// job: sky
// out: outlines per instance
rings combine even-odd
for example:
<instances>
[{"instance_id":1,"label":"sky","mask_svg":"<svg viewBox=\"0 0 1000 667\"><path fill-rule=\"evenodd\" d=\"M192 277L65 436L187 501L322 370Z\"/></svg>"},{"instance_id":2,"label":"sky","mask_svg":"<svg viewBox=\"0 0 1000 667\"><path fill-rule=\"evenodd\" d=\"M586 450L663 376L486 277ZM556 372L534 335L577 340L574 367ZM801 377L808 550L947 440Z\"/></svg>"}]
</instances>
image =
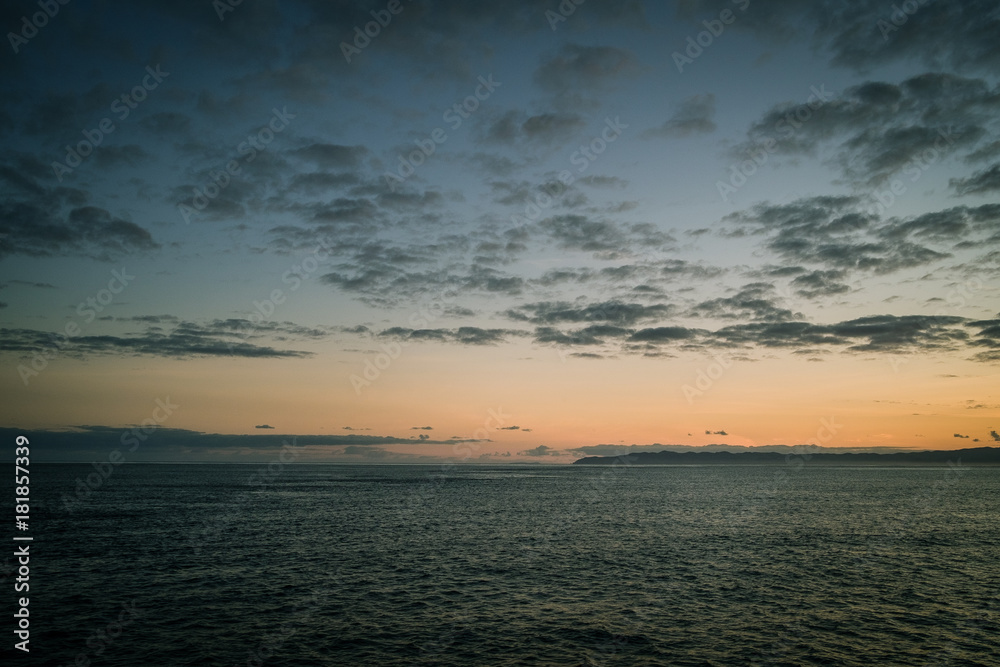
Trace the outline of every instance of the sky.
<instances>
[{"instance_id":1,"label":"sky","mask_svg":"<svg viewBox=\"0 0 1000 667\"><path fill-rule=\"evenodd\" d=\"M569 462L582 455L681 446L949 449L996 444L1000 425L1000 8L994 3L751 0L462 2L458 0L130 2L4 2L0 17L7 38L0 64L0 365L3 435L29 432L42 458L91 460L120 450L128 460L262 461L291 446L299 460L394 462Z\"/></svg>"}]
</instances>

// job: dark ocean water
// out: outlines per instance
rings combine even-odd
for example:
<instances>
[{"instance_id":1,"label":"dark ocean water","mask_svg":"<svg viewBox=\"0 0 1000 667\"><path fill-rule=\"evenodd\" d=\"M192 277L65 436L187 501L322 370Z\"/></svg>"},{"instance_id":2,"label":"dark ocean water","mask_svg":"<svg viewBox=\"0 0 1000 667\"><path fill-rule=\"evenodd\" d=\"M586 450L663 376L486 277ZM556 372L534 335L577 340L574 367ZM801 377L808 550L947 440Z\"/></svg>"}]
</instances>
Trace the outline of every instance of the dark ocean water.
<instances>
[{"instance_id":1,"label":"dark ocean water","mask_svg":"<svg viewBox=\"0 0 1000 667\"><path fill-rule=\"evenodd\" d=\"M34 465L32 481L31 644L30 665L158 666L185 665L1000 665L1000 468L883 468L715 466L694 467L276 466L223 465L124 465L69 511L62 501L92 469L87 465ZM12 609L10 556L4 563L5 609Z\"/></svg>"}]
</instances>

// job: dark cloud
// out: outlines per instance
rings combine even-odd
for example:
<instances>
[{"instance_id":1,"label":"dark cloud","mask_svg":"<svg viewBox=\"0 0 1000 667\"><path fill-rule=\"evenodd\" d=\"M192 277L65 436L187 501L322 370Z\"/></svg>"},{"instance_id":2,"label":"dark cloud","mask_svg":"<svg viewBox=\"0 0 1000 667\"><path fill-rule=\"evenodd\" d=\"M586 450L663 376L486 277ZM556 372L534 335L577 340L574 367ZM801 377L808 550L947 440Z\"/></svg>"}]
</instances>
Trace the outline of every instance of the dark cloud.
<instances>
[{"instance_id":1,"label":"dark cloud","mask_svg":"<svg viewBox=\"0 0 1000 667\"><path fill-rule=\"evenodd\" d=\"M595 102L588 99L586 93L607 89L624 78L637 74L640 68L636 56L628 50L609 46L588 46L571 43L562 46L558 54L542 63L535 72L534 80L537 85L552 96L557 106L564 108L571 107L576 108L594 106Z\"/></svg>"},{"instance_id":2,"label":"dark cloud","mask_svg":"<svg viewBox=\"0 0 1000 667\"><path fill-rule=\"evenodd\" d=\"M988 85L984 80L934 72L911 77L898 85L873 81L850 87L837 96L824 88L816 89L805 102L777 104L751 125L746 142L736 147L733 152L740 160L763 152L791 156L815 156L824 150L831 161L842 169L845 175L860 186L879 185L897 173L911 178L956 150L971 156L982 138L991 134L987 127L1000 108L1000 89Z\"/></svg>"},{"instance_id":3,"label":"dark cloud","mask_svg":"<svg viewBox=\"0 0 1000 667\"><path fill-rule=\"evenodd\" d=\"M716 298L704 301L692 307L687 313L688 317L723 319L734 319L776 322L791 320L802 317L801 313L795 313L776 304L775 289L773 285L766 283L751 283L740 288L733 296Z\"/></svg>"},{"instance_id":4,"label":"dark cloud","mask_svg":"<svg viewBox=\"0 0 1000 667\"><path fill-rule=\"evenodd\" d=\"M357 294L360 300L379 307L393 306L403 301L427 300L429 295L454 294L518 295L524 290L525 280L518 275L487 265L497 258L489 258L470 264L451 263L446 267L437 266L438 262L448 259L449 254L460 250L454 247L412 246L405 249L384 247L371 256L365 257L363 251L352 250L353 258L336 266L334 271L322 275L321 282ZM509 244L503 244L504 248L510 249ZM461 252L469 251L466 245Z\"/></svg>"},{"instance_id":5,"label":"dark cloud","mask_svg":"<svg viewBox=\"0 0 1000 667\"><path fill-rule=\"evenodd\" d=\"M988 161L1000 157L1000 140L996 140L988 144L984 145L972 152L966 155L964 159L967 163L975 163Z\"/></svg>"},{"instance_id":6,"label":"dark cloud","mask_svg":"<svg viewBox=\"0 0 1000 667\"><path fill-rule=\"evenodd\" d=\"M32 256L62 256L82 255L106 261L120 257L130 252L149 251L159 248L149 232L135 223L113 216L108 210L91 206L71 209L63 215L44 205L11 201L0 202L0 255L21 254Z\"/></svg>"},{"instance_id":7,"label":"dark cloud","mask_svg":"<svg viewBox=\"0 0 1000 667\"><path fill-rule=\"evenodd\" d=\"M13 352L28 355L45 351L77 357L87 357L93 355L135 355L182 358L207 356L257 358L298 358L312 356L312 352L277 349L271 346L246 342L269 334L277 340L284 340L288 337L314 339L329 335L328 331L308 328L290 323L269 323L255 324L247 320L217 320L206 325L181 321L168 331L156 325L148 326L144 332L122 336L109 334L72 336L30 329L3 329L3 339L0 343L0 351Z\"/></svg>"},{"instance_id":8,"label":"dark cloud","mask_svg":"<svg viewBox=\"0 0 1000 667\"><path fill-rule=\"evenodd\" d=\"M607 325L592 325L581 329L568 331L561 330L551 327L538 327L535 332L535 342L542 344L551 344L559 346L586 346L603 345L615 339L621 339L634 334L633 329Z\"/></svg>"},{"instance_id":9,"label":"dark cloud","mask_svg":"<svg viewBox=\"0 0 1000 667\"><path fill-rule=\"evenodd\" d=\"M112 318L116 321L123 322L138 322L150 324L171 323L182 321L176 316L165 314L163 315L144 315ZM250 323L240 320L248 325ZM104 319L103 317L98 319Z\"/></svg>"},{"instance_id":10,"label":"dark cloud","mask_svg":"<svg viewBox=\"0 0 1000 667\"><path fill-rule=\"evenodd\" d=\"M782 205L760 204L727 217L726 221L740 234L765 236L764 246L793 265L818 264L838 272L853 270L884 274L937 262L951 256L951 245L934 249L931 245L944 242L953 243L988 231L989 221L996 220L1000 207L988 205L976 208L960 207L909 218L893 218L879 223L879 216L859 197L809 197ZM804 280L816 282L833 278L834 273Z\"/></svg>"},{"instance_id":11,"label":"dark cloud","mask_svg":"<svg viewBox=\"0 0 1000 667\"><path fill-rule=\"evenodd\" d=\"M295 174L291 179L289 186L292 191L299 192L309 195L321 194L331 190L343 189L361 183L358 175L353 173L308 172Z\"/></svg>"},{"instance_id":12,"label":"dark cloud","mask_svg":"<svg viewBox=\"0 0 1000 667\"><path fill-rule=\"evenodd\" d=\"M521 207L541 201L554 201L554 206L566 208L576 208L588 203L588 199L575 184L567 185L554 178L547 178L537 182L506 180L496 180L489 183L493 196L493 201L499 204Z\"/></svg>"},{"instance_id":13,"label":"dark cloud","mask_svg":"<svg viewBox=\"0 0 1000 667\"><path fill-rule=\"evenodd\" d=\"M410 431L411 430L433 430L433 427L429 426L421 426L419 427L411 427Z\"/></svg>"},{"instance_id":14,"label":"dark cloud","mask_svg":"<svg viewBox=\"0 0 1000 667\"><path fill-rule=\"evenodd\" d=\"M361 161L368 153L368 149L361 145L351 146L316 142L304 147L288 151L291 156L310 162L323 169L347 169L356 168L360 165Z\"/></svg>"},{"instance_id":15,"label":"dark cloud","mask_svg":"<svg viewBox=\"0 0 1000 667\"><path fill-rule=\"evenodd\" d=\"M532 449L525 450L518 452L519 455L533 457L558 456L559 452L545 445L540 445Z\"/></svg>"},{"instance_id":16,"label":"dark cloud","mask_svg":"<svg viewBox=\"0 0 1000 667\"><path fill-rule=\"evenodd\" d=\"M618 252L608 251L597 256L612 259L623 254L636 261L597 268L587 267L567 267L548 270L540 276L528 281L528 287L546 290L557 287L572 285L585 286L587 290L607 290L617 295L611 302L637 303L633 300L642 300L666 307L662 302L680 281L691 286L725 275L726 269L678 259L658 259L659 251L654 248L642 249L639 244L629 244ZM567 302L548 304L553 307L576 307ZM522 312L514 317L522 317L527 314Z\"/></svg>"},{"instance_id":17,"label":"dark cloud","mask_svg":"<svg viewBox=\"0 0 1000 667\"><path fill-rule=\"evenodd\" d=\"M658 343L690 340L696 338L701 332L696 330L678 326L668 326L666 327L656 327L639 330L630 337L630 342Z\"/></svg>"},{"instance_id":18,"label":"dark cloud","mask_svg":"<svg viewBox=\"0 0 1000 667\"><path fill-rule=\"evenodd\" d=\"M965 178L957 178L949 180L949 184L959 195L978 194L985 194L994 191L1000 190L1000 162L985 169L976 172L970 176Z\"/></svg>"},{"instance_id":19,"label":"dark cloud","mask_svg":"<svg viewBox=\"0 0 1000 667\"><path fill-rule=\"evenodd\" d=\"M57 256L83 256L107 261L129 253L151 251L160 247L146 229L132 222L116 216L104 208L84 204L88 197L84 192L73 188L57 186L47 186L24 169L25 163L0 167L0 181L6 186L0 196L0 256L19 254L38 257Z\"/></svg>"},{"instance_id":20,"label":"dark cloud","mask_svg":"<svg viewBox=\"0 0 1000 667\"><path fill-rule=\"evenodd\" d=\"M107 114L109 101L114 99L115 92L107 82L101 81L78 93L46 92L32 99L27 99L28 111L24 116L19 129L26 134L35 136L46 135L54 135L62 139L67 139L79 132L81 128L93 123L103 115ZM22 16L29 16L32 12L26 11Z\"/></svg>"},{"instance_id":21,"label":"dark cloud","mask_svg":"<svg viewBox=\"0 0 1000 667\"><path fill-rule=\"evenodd\" d=\"M600 257L611 258L633 254L643 251L673 247L675 240L670 235L647 223L624 224L611 221L594 219L583 215L570 214L553 216L544 219L537 224L538 230L554 241L559 247L568 250L591 252Z\"/></svg>"},{"instance_id":22,"label":"dark cloud","mask_svg":"<svg viewBox=\"0 0 1000 667\"><path fill-rule=\"evenodd\" d=\"M976 354L974 358L979 361L986 362L995 362L1000 361L1000 318L996 319L973 321L967 322L967 327L979 329L977 336L971 343L974 346L987 349Z\"/></svg>"},{"instance_id":23,"label":"dark cloud","mask_svg":"<svg viewBox=\"0 0 1000 667\"><path fill-rule=\"evenodd\" d=\"M253 428L258 429L265 429L272 430L276 427L266 424L261 424L263 425L257 425Z\"/></svg>"},{"instance_id":24,"label":"dark cloud","mask_svg":"<svg viewBox=\"0 0 1000 667\"><path fill-rule=\"evenodd\" d=\"M393 327L382 331L377 336L411 342L428 341L469 345L493 345L505 342L511 339L526 336L526 332L508 329L487 329L470 326L466 326L455 329L413 329L401 327Z\"/></svg>"},{"instance_id":25,"label":"dark cloud","mask_svg":"<svg viewBox=\"0 0 1000 667\"><path fill-rule=\"evenodd\" d=\"M667 259L656 263L660 275L669 280L680 280L684 279L697 280L705 280L715 278L724 274L727 269L691 262L685 260Z\"/></svg>"},{"instance_id":26,"label":"dark cloud","mask_svg":"<svg viewBox=\"0 0 1000 667\"><path fill-rule=\"evenodd\" d=\"M0 285L0 288L5 288L9 285L14 285L37 288L44 289L55 289L55 286L49 283L26 281L14 279Z\"/></svg>"},{"instance_id":27,"label":"dark cloud","mask_svg":"<svg viewBox=\"0 0 1000 667\"><path fill-rule=\"evenodd\" d=\"M668 137L684 137L694 134L711 133L717 128L713 119L715 112L715 96L711 93L695 95L683 101L673 115L659 127L645 131L642 136L651 137L659 136Z\"/></svg>"},{"instance_id":28,"label":"dark cloud","mask_svg":"<svg viewBox=\"0 0 1000 667\"><path fill-rule=\"evenodd\" d=\"M578 182L591 187L597 188L622 189L628 185L627 181L621 178L615 176L595 175L590 175L578 179Z\"/></svg>"},{"instance_id":29,"label":"dark cloud","mask_svg":"<svg viewBox=\"0 0 1000 667\"><path fill-rule=\"evenodd\" d=\"M584 118L577 113L556 111L534 114L530 114L520 111L508 111L487 126L481 140L488 143L529 148L534 143L543 146L565 142L586 125Z\"/></svg>"},{"instance_id":30,"label":"dark cloud","mask_svg":"<svg viewBox=\"0 0 1000 667\"><path fill-rule=\"evenodd\" d=\"M129 167L135 167L151 160L152 156L143 148L136 144L101 146L94 150L92 158L96 167L103 169L110 169L122 166Z\"/></svg>"},{"instance_id":31,"label":"dark cloud","mask_svg":"<svg viewBox=\"0 0 1000 667\"><path fill-rule=\"evenodd\" d=\"M810 34L815 47L827 53L834 64L862 72L898 61L914 61L937 67L945 65L961 70L976 69L992 73L1000 69L1000 49L994 37L1000 29L1000 21L990 0L971 0L960 3L921 2L912 12L902 14L901 3L887 4L879 0L859 0L848 3L840 0L823 0L812 3L800 3L793 0L759 1L738 17L737 30L750 30L768 43L785 44L792 35ZM728 0L685 0L677 5L680 16L692 21L707 16L717 16L722 9L733 8Z\"/></svg>"},{"instance_id":32,"label":"dark cloud","mask_svg":"<svg viewBox=\"0 0 1000 667\"><path fill-rule=\"evenodd\" d=\"M791 285L795 290L796 294L810 299L823 296L830 296L850 292L850 287L841 281L846 275L846 271L832 270L826 271L818 270L797 276L791 281Z\"/></svg>"},{"instance_id":33,"label":"dark cloud","mask_svg":"<svg viewBox=\"0 0 1000 667\"><path fill-rule=\"evenodd\" d=\"M625 352L663 357L670 348L697 350L770 348L785 349L791 352L815 355L837 350L847 353L899 353L925 351L960 353L986 348L972 357L980 361L1000 361L1000 321L968 322L961 317L941 316L903 316L881 315L859 318L832 324L818 324L801 321L747 322L722 327L714 330L677 325L632 329L607 325L597 325L575 330L564 330L549 326L539 327L534 334L536 343L566 347L615 345ZM979 327L979 335L972 336L966 330Z\"/></svg>"},{"instance_id":34,"label":"dark cloud","mask_svg":"<svg viewBox=\"0 0 1000 667\"><path fill-rule=\"evenodd\" d=\"M910 350L959 350L970 337L958 326L964 322L963 318L946 316L903 316L881 315L860 318L830 325L811 324L803 322L744 324L725 327L711 334L711 338L727 344L751 344L764 347L809 347L823 345L843 346L848 352L898 352Z\"/></svg>"},{"instance_id":35,"label":"dark cloud","mask_svg":"<svg viewBox=\"0 0 1000 667\"><path fill-rule=\"evenodd\" d=\"M546 143L568 139L575 131L584 126L584 120L579 116L572 113L546 113L528 117L521 126L521 130L525 138L530 141L538 140Z\"/></svg>"},{"instance_id":36,"label":"dark cloud","mask_svg":"<svg viewBox=\"0 0 1000 667\"><path fill-rule=\"evenodd\" d=\"M217 221L234 220L240 220L245 219L248 214L248 210L237 200L225 195L222 195L213 199L209 200L207 205L197 212L194 217L198 220L213 220ZM190 199L179 202L190 207L194 208L194 200Z\"/></svg>"},{"instance_id":37,"label":"dark cloud","mask_svg":"<svg viewBox=\"0 0 1000 667\"><path fill-rule=\"evenodd\" d=\"M145 129L157 135L172 135L185 134L190 130L191 124L191 118L187 114L176 112L158 112L145 117L140 120L140 125Z\"/></svg>"},{"instance_id":38,"label":"dark cloud","mask_svg":"<svg viewBox=\"0 0 1000 667\"><path fill-rule=\"evenodd\" d=\"M303 460L331 460L348 447L355 455L367 450L377 451L380 446L429 444L452 445L461 441L476 442L456 439L437 440L371 435L311 435L261 434L237 435L208 433L185 429L125 424L118 426L96 425L75 425L61 429L43 430L0 428L0 435L7 436L25 435L34 440L46 442L45 451L37 453L40 459L51 461L89 461L107 457L108 452L122 448L123 438L142 437L142 446L135 454L137 460L231 461L234 453L239 452L248 461L273 461L284 445L298 447ZM174 395L160 398L165 405L183 408L183 401Z\"/></svg>"},{"instance_id":39,"label":"dark cloud","mask_svg":"<svg viewBox=\"0 0 1000 667\"><path fill-rule=\"evenodd\" d=\"M507 156L500 155L483 152L476 152L469 158L471 165L482 171L491 177L503 178L511 176L524 166Z\"/></svg>"},{"instance_id":40,"label":"dark cloud","mask_svg":"<svg viewBox=\"0 0 1000 667\"><path fill-rule=\"evenodd\" d=\"M544 302L525 304L516 308L506 311L505 315L513 320L529 322L536 324L549 324L595 322L614 323L625 326L644 321L664 319L674 311L673 306L662 304L647 305L636 303L627 303L619 301L609 301L582 305L576 305L565 302Z\"/></svg>"}]
</instances>

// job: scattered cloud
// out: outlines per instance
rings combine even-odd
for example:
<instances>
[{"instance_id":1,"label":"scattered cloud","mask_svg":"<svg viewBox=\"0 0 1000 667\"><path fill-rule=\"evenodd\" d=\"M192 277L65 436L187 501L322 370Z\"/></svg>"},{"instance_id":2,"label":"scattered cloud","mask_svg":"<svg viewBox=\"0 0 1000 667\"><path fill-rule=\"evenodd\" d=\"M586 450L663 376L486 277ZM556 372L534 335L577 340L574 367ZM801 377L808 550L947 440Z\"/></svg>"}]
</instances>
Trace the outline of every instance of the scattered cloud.
<instances>
[{"instance_id":1,"label":"scattered cloud","mask_svg":"<svg viewBox=\"0 0 1000 667\"><path fill-rule=\"evenodd\" d=\"M518 455L532 457L560 456L561 452L545 445L540 445L534 448L518 452Z\"/></svg>"},{"instance_id":2,"label":"scattered cloud","mask_svg":"<svg viewBox=\"0 0 1000 667\"><path fill-rule=\"evenodd\" d=\"M850 87L838 95L824 89L809 101L777 104L751 125L746 142L734 147L733 156L745 158L762 150L780 156L812 156L822 154L850 180L858 185L881 184L897 173L922 173L923 164L936 162L955 150L970 155L976 151L981 139L990 135L988 125L1000 107L1000 89L990 86L985 80L937 72L929 72L906 79L898 85L879 81L870 81Z\"/></svg>"},{"instance_id":3,"label":"scattered cloud","mask_svg":"<svg viewBox=\"0 0 1000 667\"><path fill-rule=\"evenodd\" d=\"M1000 190L1000 162L985 169L978 171L970 176L963 178L955 178L950 180L950 186L955 190L958 195L979 194L984 194L995 191Z\"/></svg>"},{"instance_id":4,"label":"scattered cloud","mask_svg":"<svg viewBox=\"0 0 1000 667\"><path fill-rule=\"evenodd\" d=\"M19 163L0 165L0 182L5 186L0 197L0 257L19 255L34 257L79 256L105 261L112 261L129 254L150 252L161 247L147 229L104 208L88 204L89 195L81 190L69 187L48 185L40 178L34 176L29 164L32 159L21 156Z\"/></svg>"},{"instance_id":5,"label":"scattered cloud","mask_svg":"<svg viewBox=\"0 0 1000 667\"><path fill-rule=\"evenodd\" d=\"M715 96L711 93L695 95L688 98L682 102L672 116L659 127L645 131L642 136L649 137L686 137L693 134L703 134L713 132L717 127L714 121L715 109Z\"/></svg>"},{"instance_id":6,"label":"scattered cloud","mask_svg":"<svg viewBox=\"0 0 1000 667\"><path fill-rule=\"evenodd\" d=\"M0 351L24 354L33 354L39 351L56 349L67 356L84 357L95 355L135 355L180 358L198 357L299 358L311 356L313 352L279 349L269 345L261 345L247 341L269 335L279 338L318 339L331 335L329 331L276 322L256 324L247 320L216 320L208 324L180 321L168 330L156 325L147 326L144 332L124 335L101 334L69 336L58 333L29 329L2 329L3 340L0 344Z\"/></svg>"},{"instance_id":7,"label":"scattered cloud","mask_svg":"<svg viewBox=\"0 0 1000 667\"><path fill-rule=\"evenodd\" d=\"M464 345L494 345L527 335L525 331L508 329L487 329L466 326L455 329L413 329L402 327L394 327L384 330L377 335L381 337L410 342L424 341L448 343L456 343Z\"/></svg>"}]
</instances>

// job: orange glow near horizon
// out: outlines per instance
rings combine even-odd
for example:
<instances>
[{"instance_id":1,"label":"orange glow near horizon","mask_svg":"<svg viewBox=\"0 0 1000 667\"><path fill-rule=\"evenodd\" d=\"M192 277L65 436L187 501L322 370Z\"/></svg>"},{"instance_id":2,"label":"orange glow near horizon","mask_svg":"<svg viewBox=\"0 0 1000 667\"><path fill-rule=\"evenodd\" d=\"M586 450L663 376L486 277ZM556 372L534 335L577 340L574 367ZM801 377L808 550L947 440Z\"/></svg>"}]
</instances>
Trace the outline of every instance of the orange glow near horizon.
<instances>
[{"instance_id":1,"label":"orange glow near horizon","mask_svg":"<svg viewBox=\"0 0 1000 667\"><path fill-rule=\"evenodd\" d=\"M93 423L93 414L104 414L103 424L117 426L140 423L152 413L157 398L167 398L181 407L162 426L225 434L375 435L417 439L421 433L433 440L488 437L476 452L519 452L542 445L558 450L598 444L773 445L817 444L832 447L892 447L946 449L989 445L1000 414L993 394L997 378L975 364L958 362L947 365L954 377L942 377L942 362L913 358L895 367L886 360L839 356L818 364L786 356L760 362L734 361L719 373L711 356L655 360L628 357L614 360L562 359L553 350L525 345L491 348L488 354L427 344L411 346L370 384L356 392L349 378L363 371L364 355L333 353L307 360L257 360L252 366L228 359L172 360L114 358L86 363L62 358L36 380L31 392L18 391L7 377L5 419L26 428L60 428ZM412 450L436 454L449 445L415 445ZM274 430L254 429L266 423ZM429 424L434 430L412 430Z\"/></svg>"}]
</instances>

